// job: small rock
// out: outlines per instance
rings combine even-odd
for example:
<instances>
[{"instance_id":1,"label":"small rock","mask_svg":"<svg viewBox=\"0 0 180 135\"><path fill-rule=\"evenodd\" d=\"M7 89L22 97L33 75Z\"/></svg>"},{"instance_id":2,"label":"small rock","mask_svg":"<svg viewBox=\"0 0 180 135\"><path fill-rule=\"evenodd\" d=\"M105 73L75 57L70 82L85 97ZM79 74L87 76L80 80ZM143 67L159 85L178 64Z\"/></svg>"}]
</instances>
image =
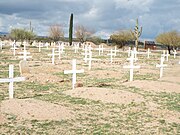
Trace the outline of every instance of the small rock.
<instances>
[{"instance_id":1,"label":"small rock","mask_svg":"<svg viewBox=\"0 0 180 135\"><path fill-rule=\"evenodd\" d=\"M76 87L83 87L83 84L81 83L76 83Z\"/></svg>"}]
</instances>

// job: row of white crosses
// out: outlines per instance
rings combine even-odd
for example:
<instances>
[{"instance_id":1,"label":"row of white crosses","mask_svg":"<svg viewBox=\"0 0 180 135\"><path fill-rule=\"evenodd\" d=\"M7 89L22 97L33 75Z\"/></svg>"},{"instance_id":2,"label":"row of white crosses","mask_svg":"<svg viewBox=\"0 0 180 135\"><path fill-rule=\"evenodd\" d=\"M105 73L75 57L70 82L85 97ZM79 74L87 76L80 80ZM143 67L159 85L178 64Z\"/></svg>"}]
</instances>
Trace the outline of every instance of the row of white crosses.
<instances>
[{"instance_id":1,"label":"row of white crosses","mask_svg":"<svg viewBox=\"0 0 180 135\"><path fill-rule=\"evenodd\" d=\"M164 49L163 52L162 56L165 57L166 57L166 61L168 61L168 59L169 53L167 49L166 53ZM176 58L177 52L175 49L173 52L174 58Z\"/></svg>"},{"instance_id":2,"label":"row of white crosses","mask_svg":"<svg viewBox=\"0 0 180 135\"><path fill-rule=\"evenodd\" d=\"M150 54L151 52L149 48L148 48L147 52L143 53L144 52L138 52L137 53L136 48L134 48L135 58L137 58L137 54L147 54L147 58L149 59L150 58ZM127 53L128 51L128 57L130 57L132 49L131 51L131 47L129 47Z\"/></svg>"},{"instance_id":3,"label":"row of white crosses","mask_svg":"<svg viewBox=\"0 0 180 135\"><path fill-rule=\"evenodd\" d=\"M9 65L9 77L8 78L0 79L0 83L9 83L9 98L12 99L14 94L14 86L13 88L14 84L13 86L14 82L26 81L25 80L25 78L23 77L15 77L14 79L14 66L13 65Z\"/></svg>"}]
</instances>

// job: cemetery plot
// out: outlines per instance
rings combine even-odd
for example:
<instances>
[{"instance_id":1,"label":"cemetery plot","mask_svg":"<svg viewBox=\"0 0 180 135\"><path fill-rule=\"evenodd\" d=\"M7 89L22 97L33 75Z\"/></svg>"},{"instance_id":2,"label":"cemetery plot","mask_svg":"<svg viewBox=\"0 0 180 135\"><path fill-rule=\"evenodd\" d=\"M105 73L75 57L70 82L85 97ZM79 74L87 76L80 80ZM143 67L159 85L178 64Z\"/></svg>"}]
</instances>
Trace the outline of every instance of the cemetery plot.
<instances>
[{"instance_id":1,"label":"cemetery plot","mask_svg":"<svg viewBox=\"0 0 180 135\"><path fill-rule=\"evenodd\" d=\"M16 100L18 99L14 99L12 100L7 100L2 102L1 104L1 108L2 112L8 113L12 113L15 115L19 116L20 119L24 119L35 120L33 119L40 120L58 120L67 119L71 117L73 117L73 112L69 111L68 108L64 107L63 106L50 103L45 102L40 100L28 99L24 99Z\"/></svg>"},{"instance_id":2,"label":"cemetery plot","mask_svg":"<svg viewBox=\"0 0 180 135\"><path fill-rule=\"evenodd\" d=\"M52 53L52 48L50 45L48 49L44 49L38 52L38 48L32 47L28 47L28 52L32 54L32 59L28 59L28 64L30 72L23 75L26 79L26 81L18 83L14 86L15 92L15 99L8 100L9 96L7 91L8 83L0 83L0 133L5 134L16 134L20 133L25 134L91 134L95 133L100 134L171 134L178 134L180 124L179 95L180 84L179 81L179 55L175 60L173 55L169 57L169 61L163 62L168 65L161 79L159 79L159 69L155 65L160 63L161 52L151 52L149 60L146 55L138 55L137 65L141 65L141 69L136 69L133 77L135 81L129 82L130 73L123 69L123 65L129 65L128 58L126 50L118 52L117 59L118 63L109 63L110 56L107 55L110 51L105 51L99 55L99 51L92 49L93 58L101 59L100 62L93 62L93 68L88 71L88 66L84 64L84 56L80 54L85 52L80 48L76 54L74 48L66 45L64 51L61 63L52 64L48 55ZM3 78L5 73L8 77L8 65L13 64L14 66L15 77L20 75L19 64L20 60L14 57L8 48L4 48L4 53L0 53L1 60L0 63L0 78ZM76 75L77 80L76 84L81 84L72 90L72 74L64 74L64 70L72 70L72 59L77 59L77 69L84 69L84 73ZM112 47L102 46L110 50ZM142 50L145 52L148 50Z\"/></svg>"}]
</instances>

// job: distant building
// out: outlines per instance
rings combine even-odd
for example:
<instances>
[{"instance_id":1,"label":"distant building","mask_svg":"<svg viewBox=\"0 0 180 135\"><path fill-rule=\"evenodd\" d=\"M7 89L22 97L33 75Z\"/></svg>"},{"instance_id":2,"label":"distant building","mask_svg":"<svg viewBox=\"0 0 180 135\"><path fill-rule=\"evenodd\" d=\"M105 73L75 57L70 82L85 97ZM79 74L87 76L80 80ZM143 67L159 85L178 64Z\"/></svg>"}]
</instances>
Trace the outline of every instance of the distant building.
<instances>
[{"instance_id":1,"label":"distant building","mask_svg":"<svg viewBox=\"0 0 180 135\"><path fill-rule=\"evenodd\" d=\"M146 49L150 48L152 50L156 50L156 43L153 41L144 41L144 49Z\"/></svg>"}]
</instances>

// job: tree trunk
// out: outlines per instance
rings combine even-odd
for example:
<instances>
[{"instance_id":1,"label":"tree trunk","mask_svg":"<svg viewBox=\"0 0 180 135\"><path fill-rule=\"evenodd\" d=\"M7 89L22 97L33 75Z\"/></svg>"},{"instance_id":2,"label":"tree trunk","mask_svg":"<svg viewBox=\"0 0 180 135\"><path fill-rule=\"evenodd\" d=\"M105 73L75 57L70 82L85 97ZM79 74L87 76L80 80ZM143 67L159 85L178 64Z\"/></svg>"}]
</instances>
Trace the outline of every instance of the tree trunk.
<instances>
[{"instance_id":1,"label":"tree trunk","mask_svg":"<svg viewBox=\"0 0 180 135\"><path fill-rule=\"evenodd\" d=\"M170 54L171 48L168 44L168 51L170 55L171 53Z\"/></svg>"}]
</instances>

